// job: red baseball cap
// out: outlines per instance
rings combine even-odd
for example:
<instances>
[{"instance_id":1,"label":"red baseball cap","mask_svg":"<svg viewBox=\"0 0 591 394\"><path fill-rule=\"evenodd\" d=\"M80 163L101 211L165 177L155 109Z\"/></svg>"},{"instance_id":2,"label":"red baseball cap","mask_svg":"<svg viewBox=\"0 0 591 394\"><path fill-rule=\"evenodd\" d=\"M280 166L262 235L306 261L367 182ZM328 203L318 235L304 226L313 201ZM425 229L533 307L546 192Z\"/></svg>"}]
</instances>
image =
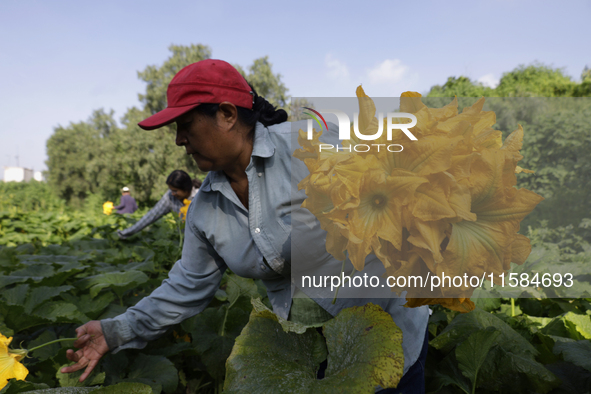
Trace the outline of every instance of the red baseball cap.
<instances>
[{"instance_id":1,"label":"red baseball cap","mask_svg":"<svg viewBox=\"0 0 591 394\"><path fill-rule=\"evenodd\" d=\"M178 117L186 113L201 104L210 103L218 104L226 100L237 106L252 109L254 93L242 75L230 64L222 60L206 59L189 65L180 70L174 77L167 88L167 108L149 117L138 124L142 129L153 130L171 123Z\"/></svg>"}]
</instances>

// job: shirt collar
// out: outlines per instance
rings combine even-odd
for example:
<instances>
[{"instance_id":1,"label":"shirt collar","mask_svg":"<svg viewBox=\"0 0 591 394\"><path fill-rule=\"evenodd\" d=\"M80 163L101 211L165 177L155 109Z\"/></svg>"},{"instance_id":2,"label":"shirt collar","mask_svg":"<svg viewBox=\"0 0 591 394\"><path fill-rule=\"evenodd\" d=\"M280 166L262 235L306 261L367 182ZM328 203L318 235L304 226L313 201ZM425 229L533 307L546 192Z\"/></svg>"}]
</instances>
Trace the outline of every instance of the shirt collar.
<instances>
[{"instance_id":1,"label":"shirt collar","mask_svg":"<svg viewBox=\"0 0 591 394\"><path fill-rule=\"evenodd\" d=\"M271 140L268 128L258 121L255 127L253 146L253 150L251 156L251 164L252 162L252 157L268 158L273 156L275 151L275 145ZM200 190L207 192L220 190L223 184L228 182L225 174L221 171L210 171L203 183Z\"/></svg>"}]
</instances>

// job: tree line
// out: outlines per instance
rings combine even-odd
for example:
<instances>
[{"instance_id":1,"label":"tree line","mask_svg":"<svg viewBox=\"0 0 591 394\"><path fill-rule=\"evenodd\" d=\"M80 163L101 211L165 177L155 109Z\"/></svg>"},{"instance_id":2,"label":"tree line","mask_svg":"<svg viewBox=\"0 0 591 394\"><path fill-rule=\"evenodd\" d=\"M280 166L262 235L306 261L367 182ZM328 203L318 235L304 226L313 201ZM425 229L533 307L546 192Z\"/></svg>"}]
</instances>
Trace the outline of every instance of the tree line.
<instances>
[{"instance_id":1,"label":"tree line","mask_svg":"<svg viewBox=\"0 0 591 394\"><path fill-rule=\"evenodd\" d=\"M573 234L583 234L591 241L591 222L587 219L591 217L591 166L591 111L591 70L587 67L582 71L581 82L574 81L561 70L538 63L522 65L502 75L497 87L491 88L463 76L449 77L445 84L433 86L428 94L427 105L439 106L448 103L448 97L460 97L460 108L470 105L479 97L487 97L485 108L495 111L497 124L493 128L503 131L504 138L521 124L524 130L521 167L536 171L532 174L523 173L518 175L518 187L524 187L542 195L545 199L522 223L522 230L530 226L564 227Z\"/></svg>"},{"instance_id":2,"label":"tree line","mask_svg":"<svg viewBox=\"0 0 591 394\"><path fill-rule=\"evenodd\" d=\"M167 189L165 181L169 173L176 169L183 169L193 176L202 178L206 175L200 172L191 158L175 145L174 138L177 129L175 124L152 131L144 131L137 126L138 122L166 107L166 89L173 76L186 65L211 57L211 49L204 45L177 46L172 44L170 57L160 66L150 65L138 73L138 77L147 84L145 92L138 94L141 106L128 109L121 119L121 127L117 124L113 111L95 110L88 120L56 128L47 142L47 152L48 182L53 190L73 207L80 207L88 195L99 195L106 199L117 199L122 186L127 185L131 188L134 196L140 204L151 204L160 199ZM281 75L274 72L267 56L257 59L245 70L239 65L234 66L252 84L259 94L278 107L285 107L289 100L287 89L281 80Z\"/></svg>"},{"instance_id":3,"label":"tree line","mask_svg":"<svg viewBox=\"0 0 591 394\"><path fill-rule=\"evenodd\" d=\"M538 63L523 65L503 74L497 87L491 88L463 76L451 77L442 85L434 85L423 100L430 106L440 106L448 103L450 97L460 97L460 108L470 105L479 97L487 97L486 109L494 110L497 116L496 129L502 130L505 136L520 124L525 129L522 168L535 170L535 174L520 174L518 187L526 187L542 195L547 199L524 221L524 226L537 226L543 221L551 227L580 225L582 218L591 218L591 157L588 153L591 149L591 100L583 98L591 96L591 71L587 67L583 70L580 82L574 81L561 70ZM47 143L49 186L73 207L79 206L89 195L117 200L121 186L127 185L133 189L133 194L140 204L149 205L159 199L166 190L165 179L173 169L184 169L195 177L204 177L190 157L174 144L175 124L148 132L136 126L140 121L166 107L166 88L173 76L184 66L211 57L211 49L205 45L173 46L169 48L172 54L160 66L152 65L139 72L138 77L146 83L146 90L138 96L142 107L129 108L121 119L121 127L115 121L113 111L95 110L87 121L57 127ZM239 65L234 65L256 89L274 105L296 111L300 103L290 104L288 90L281 80L281 75L274 72L267 56L256 60L245 70Z\"/></svg>"}]
</instances>

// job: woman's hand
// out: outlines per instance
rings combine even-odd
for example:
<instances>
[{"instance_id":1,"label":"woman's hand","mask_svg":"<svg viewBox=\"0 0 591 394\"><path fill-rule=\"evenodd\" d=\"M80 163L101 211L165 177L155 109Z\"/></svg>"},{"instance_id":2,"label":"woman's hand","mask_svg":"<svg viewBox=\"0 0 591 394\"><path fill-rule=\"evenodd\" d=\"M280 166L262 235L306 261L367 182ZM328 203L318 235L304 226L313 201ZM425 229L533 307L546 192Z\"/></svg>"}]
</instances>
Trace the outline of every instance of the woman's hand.
<instances>
[{"instance_id":1,"label":"woman's hand","mask_svg":"<svg viewBox=\"0 0 591 394\"><path fill-rule=\"evenodd\" d=\"M104 337L100 321L91 321L76 329L77 339L73 345L80 350L75 352L69 348L66 355L69 360L77 362L75 364L61 369L61 373L69 373L74 372L86 367L86 369L79 379L80 382L84 381L91 373L99 361L101 357L109 351L107 343Z\"/></svg>"}]
</instances>

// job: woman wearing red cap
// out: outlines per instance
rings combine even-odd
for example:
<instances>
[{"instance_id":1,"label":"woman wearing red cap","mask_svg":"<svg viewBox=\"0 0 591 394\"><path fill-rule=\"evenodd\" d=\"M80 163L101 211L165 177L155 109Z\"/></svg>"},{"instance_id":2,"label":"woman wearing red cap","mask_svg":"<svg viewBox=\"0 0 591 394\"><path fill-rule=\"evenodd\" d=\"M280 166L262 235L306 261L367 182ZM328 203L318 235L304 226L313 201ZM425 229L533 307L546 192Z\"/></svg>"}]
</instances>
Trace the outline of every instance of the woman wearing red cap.
<instances>
[{"instance_id":1,"label":"woman wearing red cap","mask_svg":"<svg viewBox=\"0 0 591 394\"><path fill-rule=\"evenodd\" d=\"M229 63L209 59L187 66L174 77L167 90L168 107L140 123L141 128L150 130L175 122L177 126L176 143L192 156L200 169L209 173L188 213L182 257L172 268L166 281L150 295L117 317L100 321L92 321L78 328L77 352L68 351L68 358L78 363L61 371L72 372L87 367L80 379L85 379L107 351L116 352L126 348L143 348L146 343L162 334L170 327L204 310L214 296L226 268L239 275L262 280L275 313L281 317L309 325L321 323L335 316L341 309L370 302L378 304L391 315L398 326L402 329L405 373L397 389L387 389L384 393L396 392L415 393L424 392L424 365L426 354L425 335L429 311L427 307L404 308L405 298L340 298L332 305L332 295L292 298L292 266L304 264L341 264L329 255L321 240L326 236L311 213L300 206L306 195L297 189L297 183L306 176L307 170L302 161L292 159L293 148L297 148L297 133L293 132L285 111L276 109L257 93ZM332 124L324 136L336 138L338 134ZM294 130L305 129L305 125L295 125Z\"/></svg>"}]
</instances>

